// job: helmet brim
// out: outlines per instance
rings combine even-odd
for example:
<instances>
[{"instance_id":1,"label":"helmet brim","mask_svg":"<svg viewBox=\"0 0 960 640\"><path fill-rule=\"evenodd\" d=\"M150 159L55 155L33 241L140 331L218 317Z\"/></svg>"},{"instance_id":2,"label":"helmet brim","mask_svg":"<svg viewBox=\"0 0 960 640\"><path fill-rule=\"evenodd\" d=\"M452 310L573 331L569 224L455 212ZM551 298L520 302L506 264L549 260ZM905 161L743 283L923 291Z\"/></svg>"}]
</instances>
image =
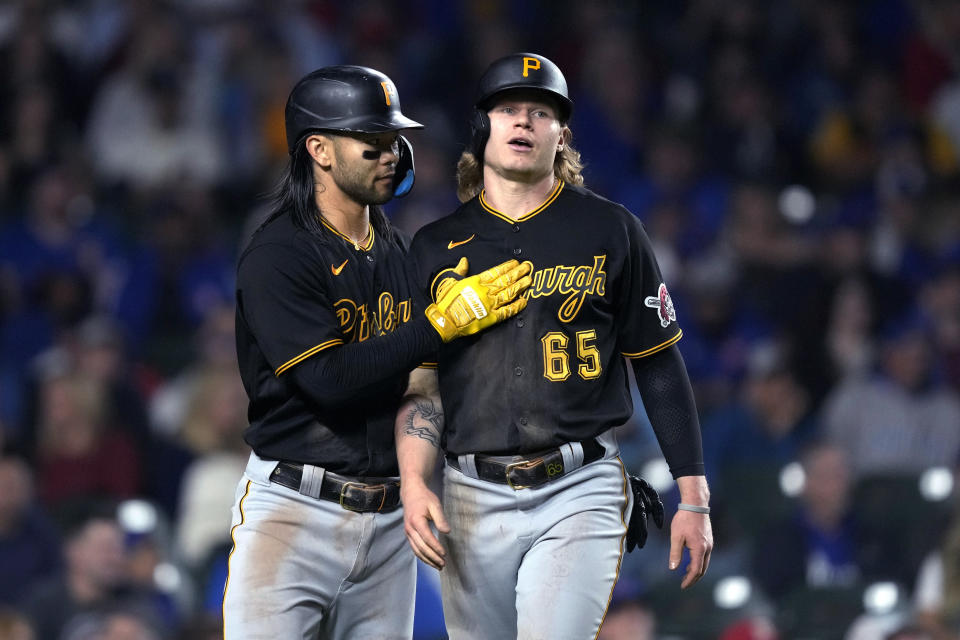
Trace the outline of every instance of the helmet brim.
<instances>
[{"instance_id":1,"label":"helmet brim","mask_svg":"<svg viewBox=\"0 0 960 640\"><path fill-rule=\"evenodd\" d=\"M543 93L551 99L555 101L560 111L558 115L561 122L565 123L568 122L572 114L573 106L573 102L567 97L550 88L528 84L517 83L505 86L478 100L476 106L486 111L493 107L496 101L505 93L511 91L529 91L535 93Z\"/></svg>"},{"instance_id":2,"label":"helmet brim","mask_svg":"<svg viewBox=\"0 0 960 640\"><path fill-rule=\"evenodd\" d=\"M363 128L355 129L349 129L351 130L369 132L391 131L405 129L423 129L424 125L409 118L401 114L393 114L391 118L380 120L373 120L366 122Z\"/></svg>"}]
</instances>

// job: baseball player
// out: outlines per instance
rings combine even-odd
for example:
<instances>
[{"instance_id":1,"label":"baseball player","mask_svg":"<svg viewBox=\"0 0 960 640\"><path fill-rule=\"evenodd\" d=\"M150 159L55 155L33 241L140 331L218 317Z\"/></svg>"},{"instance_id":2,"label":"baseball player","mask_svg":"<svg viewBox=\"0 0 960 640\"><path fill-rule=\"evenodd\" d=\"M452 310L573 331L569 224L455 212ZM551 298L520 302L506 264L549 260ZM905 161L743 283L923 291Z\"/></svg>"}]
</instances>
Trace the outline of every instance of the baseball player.
<instances>
[{"instance_id":1,"label":"baseball player","mask_svg":"<svg viewBox=\"0 0 960 640\"><path fill-rule=\"evenodd\" d=\"M458 166L459 195L464 204L454 213L419 230L410 246L420 282L430 283L433 295L441 294L466 272L457 260L462 254L472 263L515 258L533 263L527 309L488 332L441 346L436 372L422 367L415 372L396 426L406 534L418 557L440 569L445 619L451 639L584 639L597 637L616 581L625 546L644 544L646 511L657 520L659 500L640 480L629 482L612 429L632 415L626 365L629 361L664 455L679 486L682 503L671 524L670 569L678 567L685 547L691 558L681 586L687 588L705 575L713 544L697 414L685 366L676 345L682 336L671 300L642 224L629 211L583 188L579 155L570 145L569 118L573 107L562 72L548 59L530 53L516 53L493 62L481 78L472 123L473 137ZM427 484L439 448L445 452L442 506ZM438 539L430 523L444 535Z\"/></svg>"},{"instance_id":2,"label":"baseball player","mask_svg":"<svg viewBox=\"0 0 960 640\"><path fill-rule=\"evenodd\" d=\"M225 638L351 638L404 639L412 636L416 560L406 547L399 503L398 473L392 427L410 370L447 340L477 332L520 311L526 299L513 300L531 281L516 259L460 281L428 307L416 306L405 268L405 244L388 223L379 205L410 190L414 177L412 149L398 131L422 126L402 114L396 88L386 75L365 67L338 66L319 69L300 80L289 95L284 118L292 162L279 190L274 212L253 236L238 262L236 326L239 369L250 400L245 440L253 449L233 507L232 548L223 605Z\"/></svg>"}]
</instances>

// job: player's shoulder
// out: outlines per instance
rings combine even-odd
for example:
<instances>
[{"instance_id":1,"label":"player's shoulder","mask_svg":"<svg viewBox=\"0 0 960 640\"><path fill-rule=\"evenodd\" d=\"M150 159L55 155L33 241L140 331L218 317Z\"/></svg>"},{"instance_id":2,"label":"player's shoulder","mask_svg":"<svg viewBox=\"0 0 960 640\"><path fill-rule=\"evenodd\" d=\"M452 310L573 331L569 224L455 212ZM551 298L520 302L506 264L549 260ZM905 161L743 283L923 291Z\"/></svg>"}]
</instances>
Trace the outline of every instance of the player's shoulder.
<instances>
[{"instance_id":1,"label":"player's shoulder","mask_svg":"<svg viewBox=\"0 0 960 640\"><path fill-rule=\"evenodd\" d=\"M608 199L584 186L565 183L560 196L564 204L584 213L596 223L606 220L613 222L632 225L640 223L639 219L622 204Z\"/></svg>"},{"instance_id":2,"label":"player's shoulder","mask_svg":"<svg viewBox=\"0 0 960 640\"><path fill-rule=\"evenodd\" d=\"M458 206L454 211L438 219L423 225L416 233L411 242L411 248L431 245L438 242L444 244L455 236L460 231L470 227L470 214L479 206L477 196Z\"/></svg>"},{"instance_id":3,"label":"player's shoulder","mask_svg":"<svg viewBox=\"0 0 960 640\"><path fill-rule=\"evenodd\" d=\"M281 212L270 217L256 229L241 252L238 261L238 269L242 268L245 263L267 260L274 261L285 257L289 259L298 256L308 256L314 254L318 244L314 239L312 243L310 233L295 225L289 213Z\"/></svg>"}]
</instances>

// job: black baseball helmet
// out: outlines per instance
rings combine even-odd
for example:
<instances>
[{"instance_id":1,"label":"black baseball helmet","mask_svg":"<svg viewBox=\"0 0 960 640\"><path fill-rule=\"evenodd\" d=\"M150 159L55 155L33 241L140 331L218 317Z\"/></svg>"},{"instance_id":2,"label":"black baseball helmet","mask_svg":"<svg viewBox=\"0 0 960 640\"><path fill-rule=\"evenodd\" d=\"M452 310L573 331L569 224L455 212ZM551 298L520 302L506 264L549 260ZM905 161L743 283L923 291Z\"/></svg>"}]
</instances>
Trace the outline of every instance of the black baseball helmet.
<instances>
[{"instance_id":1,"label":"black baseball helmet","mask_svg":"<svg viewBox=\"0 0 960 640\"><path fill-rule=\"evenodd\" d=\"M492 98L501 92L512 89L533 89L547 92L556 100L560 109L560 120L566 123L572 111L573 104L568 95L567 83L563 74L555 64L544 56L532 53L515 53L503 57L493 62L484 73L479 82L475 103L477 107L487 110L491 107Z\"/></svg>"},{"instance_id":2,"label":"black baseball helmet","mask_svg":"<svg viewBox=\"0 0 960 640\"><path fill-rule=\"evenodd\" d=\"M523 52L507 55L491 63L480 79L474 104L475 108L471 121L472 139L468 149L480 160L489 135L489 119L487 114L496 96L505 91L516 89L529 89L546 92L557 104L559 111L558 115L561 122L566 123L572 114L573 103L568 94L568 88L564 75L554 63L546 57L532 53Z\"/></svg>"},{"instance_id":3,"label":"black baseball helmet","mask_svg":"<svg viewBox=\"0 0 960 640\"><path fill-rule=\"evenodd\" d=\"M388 76L372 68L349 65L321 67L300 79L289 95L285 109L285 125L288 151L292 154L297 145L309 134L319 131L374 133L412 128L423 128L422 124L402 115L397 89ZM400 157L398 161L395 195L404 196L412 187L414 173L412 147L405 137L400 136Z\"/></svg>"}]
</instances>

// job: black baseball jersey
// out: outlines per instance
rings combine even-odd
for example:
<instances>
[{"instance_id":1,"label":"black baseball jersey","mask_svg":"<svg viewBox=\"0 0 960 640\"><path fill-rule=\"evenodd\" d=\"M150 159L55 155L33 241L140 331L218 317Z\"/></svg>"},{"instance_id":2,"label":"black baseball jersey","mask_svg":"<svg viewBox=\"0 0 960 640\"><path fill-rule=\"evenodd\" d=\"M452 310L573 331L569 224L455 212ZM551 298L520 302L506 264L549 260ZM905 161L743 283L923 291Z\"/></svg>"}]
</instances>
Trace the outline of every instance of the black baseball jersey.
<instances>
[{"instance_id":1,"label":"black baseball jersey","mask_svg":"<svg viewBox=\"0 0 960 640\"><path fill-rule=\"evenodd\" d=\"M532 284L527 293L528 305L519 315L478 335L459 339L443 346L438 357L438 375L446 420L444 449L451 454L481 453L496 454L528 453L566 442L590 438L626 421L634 411L623 357L640 358L669 347L682 337L672 304L643 225L628 210L589 191L559 182L544 203L515 221L486 204L483 193L462 205L456 212L419 230L409 251L416 264L418 282L428 283L432 290L463 255L468 258L472 274L511 258L533 262Z\"/></svg>"},{"instance_id":2,"label":"black baseball jersey","mask_svg":"<svg viewBox=\"0 0 960 640\"><path fill-rule=\"evenodd\" d=\"M236 329L240 373L250 401L245 439L261 457L320 465L333 472L357 476L389 476L398 474L393 431L397 409L408 379L405 373L366 391L353 402L331 406L315 403L297 389L289 377L290 370L325 350L354 341L376 340L411 318L411 289L405 273L405 250L401 240L393 242L377 237L372 226L366 246L357 246L330 227L329 238L320 239L294 225L289 215L280 215L257 233L243 252L238 263Z\"/></svg>"}]
</instances>

